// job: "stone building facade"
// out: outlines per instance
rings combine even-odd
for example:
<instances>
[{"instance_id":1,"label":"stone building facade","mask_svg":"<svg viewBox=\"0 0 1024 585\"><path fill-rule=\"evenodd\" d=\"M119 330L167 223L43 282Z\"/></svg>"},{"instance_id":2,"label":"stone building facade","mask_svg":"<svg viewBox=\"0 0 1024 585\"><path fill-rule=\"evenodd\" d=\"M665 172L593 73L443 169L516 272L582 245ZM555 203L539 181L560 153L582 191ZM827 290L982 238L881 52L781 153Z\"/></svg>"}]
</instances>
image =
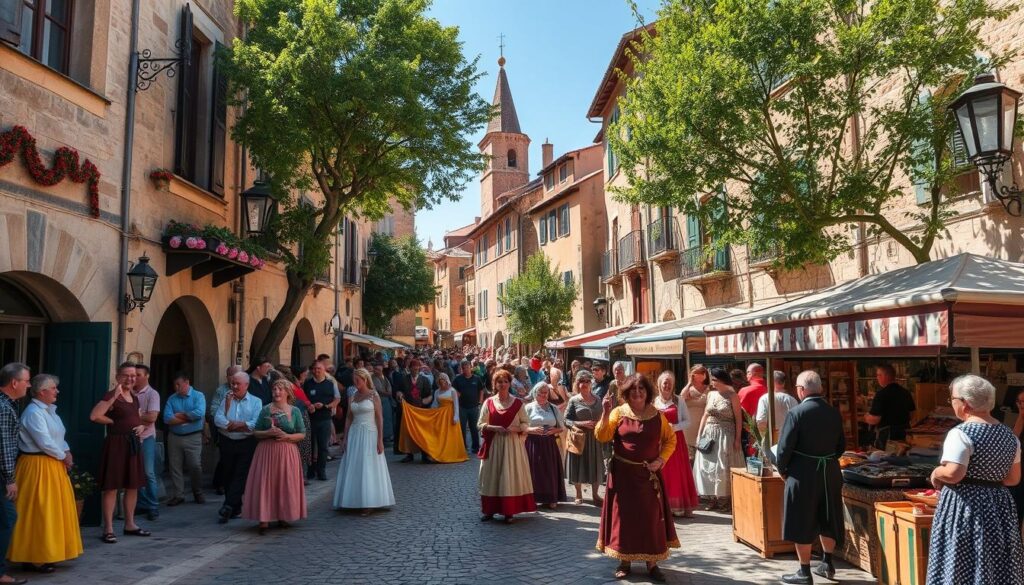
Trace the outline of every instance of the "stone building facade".
<instances>
[{"instance_id":1,"label":"stone building facade","mask_svg":"<svg viewBox=\"0 0 1024 585\"><path fill-rule=\"evenodd\" d=\"M63 381L62 414L77 461L87 468L94 467L104 429L87 421L92 405L110 388L115 363L130 357L152 366L152 384L166 397L174 371L186 371L196 388L210 395L222 380L225 367L234 363L248 364L255 345L282 304L287 287L282 264L271 259L260 269L216 256L215 250L172 249L164 235L170 221L224 228L242 235L239 193L253 185L257 174L245 161L244 149L229 138L235 112L224 104L223 83L211 59L217 46L230 44L242 31L229 0L139 2L139 14L132 15L132 2L67 2L70 12L43 18L17 1L0 23L0 130L7 146L20 126L32 137L46 169L59 149L73 149L80 163L96 165L95 206L90 203L90 181L80 185L67 178L57 184L24 159L20 148L0 171L0 278L0 360L27 362L34 370L58 374ZM343 329L361 331L361 269L373 223L347 219L339 231L332 266L305 300L277 355L267 356L277 363L307 365L318 353L335 353L329 325L337 312ZM130 78L132 23L137 22L138 49L159 58L174 56L177 41L187 39L191 47L189 65L177 64L174 77ZM118 293L129 265L145 254L159 277L146 307L124 314ZM391 222L396 233L413 233L412 213L396 212ZM126 129L129 95L135 98L134 124ZM168 170L167 180L155 181L149 176L155 170ZM412 333L414 315L410 312L408 328L402 321L395 329ZM126 263L119 260L123 232L127 247ZM32 36L40 29L50 42ZM125 148L128 135L134 133L131 148Z\"/></svg>"},{"instance_id":2,"label":"stone building facade","mask_svg":"<svg viewBox=\"0 0 1024 585\"><path fill-rule=\"evenodd\" d=\"M867 236L863 225L848 230L849 250L826 265L808 265L796 270L773 270L771 254L753 254L744 246L732 246L708 255L703 254L715 241L699 222L674 209L622 203L614 198L613 190L628 183L607 140L607 129L619 114L617 102L625 87L618 73L633 74L626 48L641 36L639 28L623 35L587 112L588 118L602 120L602 129L596 140L604 148L608 233L602 266L603 295L608 299L608 325L664 321L698 315L719 308L751 309L777 304L841 282L914 264L913 256L888 236ZM1016 261L1024 261L1024 239L1020 238L1024 220L1009 215L993 197L973 166L966 165L956 180L958 194L951 194L953 217L946 222L946 232L930 251L932 260L966 252ZM904 195L893 200L887 213L906 234L922 229L904 215L929 204L905 175L898 184ZM986 26L982 31L985 42L1000 52L1012 48L1024 26L1024 11L1017 10L1009 19ZM1019 90L1024 88L1024 59L1018 58L996 73L998 79ZM1015 143L1017 155L1004 171L1003 183L1022 184L1024 159ZM739 186L726 185L727 197L742 197ZM878 99L890 99L899 88L892 85Z\"/></svg>"}]
</instances>

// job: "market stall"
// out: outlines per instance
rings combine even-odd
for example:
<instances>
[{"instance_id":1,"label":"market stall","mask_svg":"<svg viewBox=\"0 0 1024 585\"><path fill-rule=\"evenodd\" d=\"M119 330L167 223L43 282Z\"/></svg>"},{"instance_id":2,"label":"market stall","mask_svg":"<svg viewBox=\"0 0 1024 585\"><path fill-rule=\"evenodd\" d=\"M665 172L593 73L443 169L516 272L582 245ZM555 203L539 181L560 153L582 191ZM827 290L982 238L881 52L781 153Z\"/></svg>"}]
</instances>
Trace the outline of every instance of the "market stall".
<instances>
[{"instance_id":1,"label":"market stall","mask_svg":"<svg viewBox=\"0 0 1024 585\"><path fill-rule=\"evenodd\" d=\"M882 569L882 553L875 518L875 503L905 500L907 491L924 484L936 461L943 436L957 422L948 418L948 383L958 374L972 372L985 376L998 388L997 403L1007 404L1024 362L1024 264L967 254L861 278L782 304L704 326L709 355L767 356L767 369L786 372L790 388L801 370L815 370L821 375L827 399L842 412L848 449L855 451L874 444L901 457L865 462L850 453L844 471L844 502L847 544L837 555L877 576ZM916 402L906 442L889 441L863 420L878 389L874 369L882 364L893 366L897 383L909 390Z\"/></svg>"},{"instance_id":2,"label":"market stall","mask_svg":"<svg viewBox=\"0 0 1024 585\"><path fill-rule=\"evenodd\" d=\"M568 364L574 359L585 358L585 351L581 346L589 342L595 342L612 337L629 329L629 326L616 326L547 341L543 346L554 353L554 355L562 359L564 363Z\"/></svg>"},{"instance_id":3,"label":"market stall","mask_svg":"<svg viewBox=\"0 0 1024 585\"><path fill-rule=\"evenodd\" d=\"M689 368L692 364L699 363L708 367L719 366L727 368L737 365L731 356L706 356L704 325L719 320L738 316L744 312L731 309L717 309L703 314L673 321L654 324L641 331L634 332L624 337L625 354L633 360L636 371L654 378L662 371L672 371L681 384L686 382ZM737 366L744 367L744 363Z\"/></svg>"}]
</instances>

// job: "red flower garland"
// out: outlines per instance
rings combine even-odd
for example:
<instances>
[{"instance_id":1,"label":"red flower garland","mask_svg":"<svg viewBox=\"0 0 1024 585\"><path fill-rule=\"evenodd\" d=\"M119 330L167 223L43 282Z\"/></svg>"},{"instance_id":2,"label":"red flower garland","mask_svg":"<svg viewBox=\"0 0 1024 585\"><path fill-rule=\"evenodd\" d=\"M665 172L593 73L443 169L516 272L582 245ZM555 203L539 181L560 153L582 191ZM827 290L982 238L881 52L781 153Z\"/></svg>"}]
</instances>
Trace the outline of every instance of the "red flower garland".
<instances>
[{"instance_id":1,"label":"red flower garland","mask_svg":"<svg viewBox=\"0 0 1024 585\"><path fill-rule=\"evenodd\" d=\"M79 152L66 147L60 147L55 151L53 168L47 169L40 158L34 137L23 126L14 126L10 130L0 133L0 169L12 161L16 153L20 150L22 158L31 177L40 185L51 186L58 184L66 177L76 184L88 183L90 217L99 218L99 189L100 173L95 165L87 159L79 166Z\"/></svg>"}]
</instances>

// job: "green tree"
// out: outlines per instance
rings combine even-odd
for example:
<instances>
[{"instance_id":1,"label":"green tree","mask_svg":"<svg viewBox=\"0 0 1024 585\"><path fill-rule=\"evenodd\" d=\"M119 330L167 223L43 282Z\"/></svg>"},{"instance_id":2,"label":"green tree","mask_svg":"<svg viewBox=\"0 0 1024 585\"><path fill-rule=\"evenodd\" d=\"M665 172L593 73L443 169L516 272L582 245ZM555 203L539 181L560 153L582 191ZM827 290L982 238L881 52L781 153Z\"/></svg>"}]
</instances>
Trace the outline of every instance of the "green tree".
<instances>
[{"instance_id":1,"label":"green tree","mask_svg":"<svg viewBox=\"0 0 1024 585\"><path fill-rule=\"evenodd\" d=\"M572 308L579 294L579 286L574 282L565 284L557 268L553 268L545 255L538 252L528 258L523 272L507 284L503 295L498 299L503 303L511 339L525 344L541 344L571 327L572 319Z\"/></svg>"},{"instance_id":2,"label":"green tree","mask_svg":"<svg viewBox=\"0 0 1024 585\"><path fill-rule=\"evenodd\" d=\"M235 139L246 146L254 164L270 175L280 208L271 239L285 261L288 286L284 302L257 352L266 355L282 341L315 280L329 266L332 237L345 214L376 219L387 213L393 201L407 209L428 207L445 199L457 199L464 184L483 168L484 161L467 137L489 120L491 106L471 89L478 76L476 60L466 61L454 27L445 27L426 15L428 0L235 0L235 12L248 31L220 56L238 114L232 133ZM303 203L297 193L314 190L313 203Z\"/></svg>"},{"instance_id":3,"label":"green tree","mask_svg":"<svg viewBox=\"0 0 1024 585\"><path fill-rule=\"evenodd\" d=\"M951 192L958 169L951 154L953 122L946 108L982 69L1003 64L1008 57L993 54L978 35L982 25L1007 17L1010 9L996 9L984 0L671 0L660 9L655 35L645 35L631 50L635 73L626 80L627 94L620 100L621 116L608 136L632 185L618 192L626 200L676 206L712 228L716 242L748 244L755 249L780 249L784 266L827 262L850 247L845 225L864 221L872 235L884 233L906 248L919 263L927 260L950 215L944 193ZM908 212L894 209L893 202L908 193L901 180L909 175L922 205ZM708 197L724 189L728 197ZM989 54L984 64L976 55Z\"/></svg>"},{"instance_id":4,"label":"green tree","mask_svg":"<svg viewBox=\"0 0 1024 585\"><path fill-rule=\"evenodd\" d=\"M403 311L417 308L434 301L437 292L433 282L433 272L424 251L413 237L399 238L374 233L369 246L376 254L366 278L363 299L363 317L370 334L383 335L391 319Z\"/></svg>"}]
</instances>

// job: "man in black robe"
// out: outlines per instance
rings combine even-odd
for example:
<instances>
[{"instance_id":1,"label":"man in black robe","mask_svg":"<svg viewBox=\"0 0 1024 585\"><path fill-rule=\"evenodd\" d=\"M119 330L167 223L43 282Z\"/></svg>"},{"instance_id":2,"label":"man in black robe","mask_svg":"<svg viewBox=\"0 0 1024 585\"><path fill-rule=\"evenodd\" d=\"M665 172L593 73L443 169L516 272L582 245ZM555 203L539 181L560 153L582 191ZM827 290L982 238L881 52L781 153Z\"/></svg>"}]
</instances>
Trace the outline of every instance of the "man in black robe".
<instances>
[{"instance_id":1,"label":"man in black robe","mask_svg":"<svg viewBox=\"0 0 1024 585\"><path fill-rule=\"evenodd\" d=\"M831 579L835 572L832 555L837 544L842 544L843 535L842 480L838 459L845 449L845 439L842 417L839 411L828 403L823 396L820 376L815 371L804 371L797 377L796 390L802 403L789 411L781 432L777 452L776 464L786 483L784 505L783 538L794 543L800 564L799 572L783 576L782 583L804 585L813 583L810 566L811 546L815 538L820 538L824 559L814 570L814 574Z\"/></svg>"}]
</instances>

